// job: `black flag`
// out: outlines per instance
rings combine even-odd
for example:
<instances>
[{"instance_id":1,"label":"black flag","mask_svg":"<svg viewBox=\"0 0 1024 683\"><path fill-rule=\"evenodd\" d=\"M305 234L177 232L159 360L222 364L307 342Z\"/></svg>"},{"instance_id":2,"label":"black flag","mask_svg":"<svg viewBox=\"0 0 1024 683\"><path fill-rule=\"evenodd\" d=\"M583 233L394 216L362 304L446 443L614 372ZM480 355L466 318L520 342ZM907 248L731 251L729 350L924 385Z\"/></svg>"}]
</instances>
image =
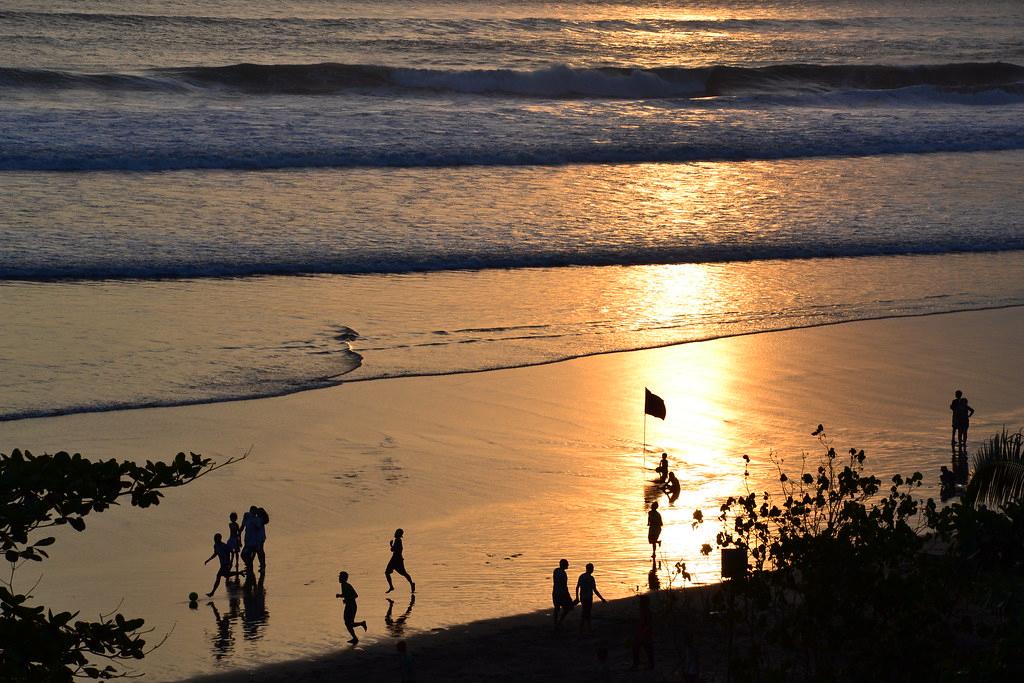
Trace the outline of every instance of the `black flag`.
<instances>
[{"instance_id":1,"label":"black flag","mask_svg":"<svg viewBox=\"0 0 1024 683\"><path fill-rule=\"evenodd\" d=\"M666 407L663 399L645 388L645 404L644 413L658 418L664 420L666 416Z\"/></svg>"}]
</instances>

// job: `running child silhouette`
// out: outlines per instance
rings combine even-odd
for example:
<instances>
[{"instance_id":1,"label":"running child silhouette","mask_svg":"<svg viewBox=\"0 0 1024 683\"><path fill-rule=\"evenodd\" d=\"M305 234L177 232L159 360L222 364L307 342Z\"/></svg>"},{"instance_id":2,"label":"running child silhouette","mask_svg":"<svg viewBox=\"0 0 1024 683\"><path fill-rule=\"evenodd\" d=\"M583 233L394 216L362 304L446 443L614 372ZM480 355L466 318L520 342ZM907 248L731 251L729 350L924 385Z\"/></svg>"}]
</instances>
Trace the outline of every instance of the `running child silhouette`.
<instances>
[{"instance_id":1,"label":"running child silhouette","mask_svg":"<svg viewBox=\"0 0 1024 683\"><path fill-rule=\"evenodd\" d=\"M400 528L395 530L394 539L390 541L390 545L392 556L385 570L385 574L389 588L386 593L394 592L394 585L391 577L391 573L395 572L404 577L410 584L411 592L415 593L415 584L406 569L404 564L403 549L404 530Z\"/></svg>"},{"instance_id":2,"label":"running child silhouette","mask_svg":"<svg viewBox=\"0 0 1024 683\"><path fill-rule=\"evenodd\" d=\"M218 533L213 536L213 554L203 564L207 564L215 558L218 558L220 565L211 591L207 593L207 597L212 597L219 585L222 577L226 579L232 575L231 568L231 551L229 546L222 542L222 535Z\"/></svg>"},{"instance_id":3,"label":"running child silhouette","mask_svg":"<svg viewBox=\"0 0 1024 683\"><path fill-rule=\"evenodd\" d=\"M366 621L356 622L355 619L357 611L357 602L358 595L353 586L348 581L349 575L346 571L341 571L338 576L340 585L341 593L336 594L336 598L342 598L344 605L343 617L345 625L352 637L348 642L354 645L359 642L354 630L356 626L361 626L365 632L367 629Z\"/></svg>"}]
</instances>

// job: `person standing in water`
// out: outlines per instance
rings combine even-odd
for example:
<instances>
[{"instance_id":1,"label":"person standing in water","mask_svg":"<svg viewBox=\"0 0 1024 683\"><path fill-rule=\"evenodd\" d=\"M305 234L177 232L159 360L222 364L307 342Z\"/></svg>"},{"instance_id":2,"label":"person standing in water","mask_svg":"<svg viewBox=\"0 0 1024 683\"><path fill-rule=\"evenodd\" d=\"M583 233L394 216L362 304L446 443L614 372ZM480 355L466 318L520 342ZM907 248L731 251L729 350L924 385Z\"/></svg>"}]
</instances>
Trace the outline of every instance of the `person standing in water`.
<instances>
[{"instance_id":1,"label":"person standing in water","mask_svg":"<svg viewBox=\"0 0 1024 683\"><path fill-rule=\"evenodd\" d=\"M648 541L652 546L652 558L656 558L657 547L660 543L660 536L663 524L662 518L658 510L658 502L651 503L647 521L648 529Z\"/></svg>"},{"instance_id":2,"label":"person standing in water","mask_svg":"<svg viewBox=\"0 0 1024 683\"><path fill-rule=\"evenodd\" d=\"M400 528L395 530L394 539L390 541L390 545L392 556L385 570L385 574L389 588L386 593L394 592L394 586L392 581L391 574L395 572L404 577L410 584L411 592L415 593L415 584L405 568L403 553L403 540L404 530Z\"/></svg>"},{"instance_id":3,"label":"person standing in water","mask_svg":"<svg viewBox=\"0 0 1024 683\"><path fill-rule=\"evenodd\" d=\"M659 476L658 481L661 484L667 480L669 472L669 466L667 453L662 453L661 459L659 465L654 469Z\"/></svg>"},{"instance_id":4,"label":"person standing in water","mask_svg":"<svg viewBox=\"0 0 1024 683\"><path fill-rule=\"evenodd\" d=\"M341 571L338 576L339 581L341 588L341 593L336 594L336 598L342 598L344 605L344 610L343 617L345 625L352 637L348 642L353 644L359 643L354 628L360 625L366 633L367 627L366 621L356 622L355 619L357 611L357 599L358 595L353 586L347 582L349 577L347 572Z\"/></svg>"},{"instance_id":5,"label":"person standing in water","mask_svg":"<svg viewBox=\"0 0 1024 683\"><path fill-rule=\"evenodd\" d=\"M952 413L952 432L951 443L957 444L961 448L965 448L970 418L975 412L973 408L969 406L967 398L963 397L963 392L960 390L956 390L954 399L949 406Z\"/></svg>"},{"instance_id":6,"label":"person standing in water","mask_svg":"<svg viewBox=\"0 0 1024 683\"><path fill-rule=\"evenodd\" d=\"M554 607L554 627L557 629L566 616L571 612L574 606L573 599L568 588L568 579L567 570L569 566L568 560L563 558L559 561L559 565L553 573L552 599Z\"/></svg>"},{"instance_id":7,"label":"person standing in water","mask_svg":"<svg viewBox=\"0 0 1024 683\"><path fill-rule=\"evenodd\" d=\"M242 547L241 540L241 528L238 522L238 517L237 512L231 512L229 516L229 539L227 543L230 550L235 572L239 569L240 552Z\"/></svg>"},{"instance_id":8,"label":"person standing in water","mask_svg":"<svg viewBox=\"0 0 1024 683\"><path fill-rule=\"evenodd\" d=\"M581 611L580 632L582 633L585 627L588 633L592 631L591 626L591 614L593 603L593 598L595 594L602 602L606 601L597 589L595 580L593 576L594 566L592 563L588 563L585 568L585 572L579 576L576 586L576 600L581 606Z\"/></svg>"}]
</instances>

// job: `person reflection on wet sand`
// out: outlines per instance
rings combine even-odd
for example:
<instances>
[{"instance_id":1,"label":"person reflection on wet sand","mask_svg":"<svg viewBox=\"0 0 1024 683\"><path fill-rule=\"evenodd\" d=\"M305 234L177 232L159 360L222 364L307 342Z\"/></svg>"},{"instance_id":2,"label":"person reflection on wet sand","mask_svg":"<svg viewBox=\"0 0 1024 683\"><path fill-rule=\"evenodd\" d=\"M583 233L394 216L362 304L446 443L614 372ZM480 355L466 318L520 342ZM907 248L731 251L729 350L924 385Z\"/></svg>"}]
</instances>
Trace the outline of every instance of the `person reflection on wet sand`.
<instances>
[{"instance_id":1,"label":"person reflection on wet sand","mask_svg":"<svg viewBox=\"0 0 1024 683\"><path fill-rule=\"evenodd\" d=\"M254 582L247 580L243 586L242 594L243 606L242 618L243 622L243 636L245 640L256 640L262 637L261 629L269 621L269 613L266 607L266 591L264 587L264 578L261 572L258 580Z\"/></svg>"},{"instance_id":2,"label":"person reflection on wet sand","mask_svg":"<svg viewBox=\"0 0 1024 683\"><path fill-rule=\"evenodd\" d=\"M659 591L661 587L660 580L658 573L658 563L655 559L652 563L652 567L648 574L648 583L649 591L654 592Z\"/></svg>"},{"instance_id":3,"label":"person reflection on wet sand","mask_svg":"<svg viewBox=\"0 0 1024 683\"><path fill-rule=\"evenodd\" d=\"M384 619L387 629L392 636L398 638L403 637L406 622L410 615L415 603L415 594L412 594L408 605L404 612L398 617L393 617L393 609L396 602L390 598L386 598L389 604Z\"/></svg>"},{"instance_id":4,"label":"person reflection on wet sand","mask_svg":"<svg viewBox=\"0 0 1024 683\"><path fill-rule=\"evenodd\" d=\"M233 624L241 617L240 606L241 602L240 598L242 591L241 583L237 576L225 581L225 588L229 601L228 613L221 614L213 601L206 603L213 611L217 628L212 642L214 658L219 660L229 656L232 652L234 644Z\"/></svg>"},{"instance_id":5,"label":"person reflection on wet sand","mask_svg":"<svg viewBox=\"0 0 1024 683\"><path fill-rule=\"evenodd\" d=\"M219 660L224 658L231 652L233 644L233 638L231 624L232 618L230 613L221 615L213 602L209 602L208 605L213 611L217 627L213 642L214 657Z\"/></svg>"},{"instance_id":6,"label":"person reflection on wet sand","mask_svg":"<svg viewBox=\"0 0 1024 683\"><path fill-rule=\"evenodd\" d=\"M664 483L653 482L655 483L644 484L644 504L649 506L653 502L660 500L663 494L663 489Z\"/></svg>"}]
</instances>

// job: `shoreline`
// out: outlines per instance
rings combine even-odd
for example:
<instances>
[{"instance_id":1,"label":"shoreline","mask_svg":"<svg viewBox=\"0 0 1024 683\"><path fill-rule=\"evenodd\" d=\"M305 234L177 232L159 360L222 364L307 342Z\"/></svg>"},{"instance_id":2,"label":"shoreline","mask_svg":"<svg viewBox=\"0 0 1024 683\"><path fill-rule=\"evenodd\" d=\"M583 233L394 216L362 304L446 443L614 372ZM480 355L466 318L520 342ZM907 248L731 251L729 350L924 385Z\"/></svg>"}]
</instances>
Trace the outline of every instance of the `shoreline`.
<instances>
[{"instance_id":1,"label":"shoreline","mask_svg":"<svg viewBox=\"0 0 1024 683\"><path fill-rule=\"evenodd\" d=\"M219 398L188 400L177 402L157 402L135 405L114 405L110 407L59 409L29 415L17 414L9 416L0 415L0 424L49 419L71 416L141 411L156 409L168 409L230 403L239 403L286 397L340 387L349 384L408 379L442 377L453 377L503 371L536 368L590 358L674 348L693 344L755 336L832 327L865 322L910 319L1024 308L1024 304L1000 304L973 308L873 316L761 330L745 331L633 348L603 350L533 362L502 366L435 372L422 372L342 379L320 385L249 396L235 396ZM359 365L337 377L344 377L362 367L361 360Z\"/></svg>"}]
</instances>

